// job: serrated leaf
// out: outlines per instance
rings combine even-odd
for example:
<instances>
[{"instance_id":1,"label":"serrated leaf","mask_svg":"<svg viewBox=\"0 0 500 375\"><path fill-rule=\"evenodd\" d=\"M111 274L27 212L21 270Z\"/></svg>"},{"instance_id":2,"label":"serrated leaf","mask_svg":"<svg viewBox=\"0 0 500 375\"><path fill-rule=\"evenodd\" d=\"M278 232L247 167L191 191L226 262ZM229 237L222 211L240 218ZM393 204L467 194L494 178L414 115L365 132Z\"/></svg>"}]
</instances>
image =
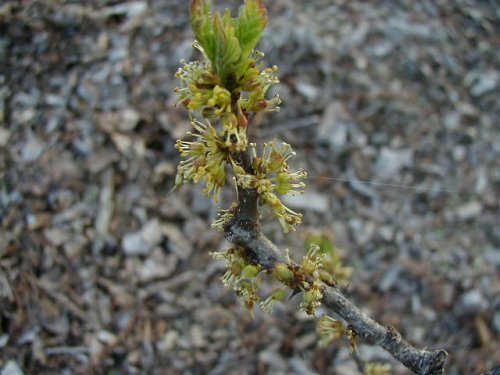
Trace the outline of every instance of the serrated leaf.
<instances>
[{"instance_id":1,"label":"serrated leaf","mask_svg":"<svg viewBox=\"0 0 500 375\"><path fill-rule=\"evenodd\" d=\"M251 62L250 54L260 39L264 28L267 22L267 12L261 0L245 0L245 4L241 9L237 19L232 18L228 9L222 15L218 12L212 15L212 0L192 0L190 22L197 39L222 81L224 87L231 88L245 72Z\"/></svg>"},{"instance_id":2,"label":"serrated leaf","mask_svg":"<svg viewBox=\"0 0 500 375\"><path fill-rule=\"evenodd\" d=\"M235 34L235 26L234 19L232 19L228 10L226 10L223 18L219 12L217 12L214 17L214 28L215 54L212 62L216 70L222 78L223 82L227 85L231 74L236 74L238 65L242 57L242 53L239 41Z\"/></svg>"},{"instance_id":3,"label":"serrated leaf","mask_svg":"<svg viewBox=\"0 0 500 375\"><path fill-rule=\"evenodd\" d=\"M263 0L246 0L245 5L241 8L238 19L236 21L236 34L241 46L243 56L248 55L256 46L260 39L261 39L262 33L267 23L267 11L262 1Z\"/></svg>"},{"instance_id":4,"label":"serrated leaf","mask_svg":"<svg viewBox=\"0 0 500 375\"><path fill-rule=\"evenodd\" d=\"M191 6L190 23L196 38L205 51L210 60L214 59L216 49L214 31L214 23L212 13L212 4L211 0L193 0Z\"/></svg>"}]
</instances>

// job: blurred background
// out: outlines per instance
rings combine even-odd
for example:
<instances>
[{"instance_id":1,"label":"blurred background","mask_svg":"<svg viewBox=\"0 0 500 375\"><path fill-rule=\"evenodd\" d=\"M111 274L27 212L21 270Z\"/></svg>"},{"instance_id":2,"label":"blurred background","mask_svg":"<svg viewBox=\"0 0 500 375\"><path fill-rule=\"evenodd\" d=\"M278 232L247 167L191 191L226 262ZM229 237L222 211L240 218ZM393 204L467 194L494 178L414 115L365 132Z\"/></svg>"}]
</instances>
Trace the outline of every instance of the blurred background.
<instances>
[{"instance_id":1,"label":"blurred background","mask_svg":"<svg viewBox=\"0 0 500 375\"><path fill-rule=\"evenodd\" d=\"M189 1L155 0L125 2L100 0L78 1L43 0L37 1L0 1L0 362L5 374L361 374L344 341L320 349L313 319L296 310L296 298L279 305L273 316L256 309L254 319L219 281L225 267L207 254L227 247L221 234L209 228L218 208L202 196L200 186L186 186L170 195L179 158L173 143L189 129L186 110L174 107L175 74L181 58L191 59L193 35L188 25ZM272 90L280 93L284 103L280 113L255 118L250 127L256 142L274 139L291 143L297 152L293 167L306 169L310 173L306 197L286 201L291 207L304 213L304 225L294 234L283 236L278 222L264 220L264 231L298 260L304 251L304 233L323 231L331 235L345 264L354 269L346 293L367 313L384 324L394 324L410 342L422 347L443 348L450 352L447 375L476 375L500 363L500 90L500 6L496 0L416 1L268 0L269 24L260 47L269 64L279 66L281 83ZM361 360L391 363L393 375L409 372L378 347L359 345ZM241 1L220 1L217 6L237 9ZM227 189L222 205L230 205L234 192ZM275 285L269 281L263 289L270 291Z\"/></svg>"}]
</instances>

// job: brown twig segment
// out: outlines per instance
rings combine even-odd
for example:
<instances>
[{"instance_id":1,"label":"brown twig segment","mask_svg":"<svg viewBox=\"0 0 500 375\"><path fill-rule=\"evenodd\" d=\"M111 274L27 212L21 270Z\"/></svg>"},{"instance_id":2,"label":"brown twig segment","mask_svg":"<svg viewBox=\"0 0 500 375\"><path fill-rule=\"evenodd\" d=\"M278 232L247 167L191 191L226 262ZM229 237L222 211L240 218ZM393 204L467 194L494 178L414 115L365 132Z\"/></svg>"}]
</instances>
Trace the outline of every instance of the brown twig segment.
<instances>
[{"instance_id":1,"label":"brown twig segment","mask_svg":"<svg viewBox=\"0 0 500 375\"><path fill-rule=\"evenodd\" d=\"M323 284L323 294L322 303L347 322L356 333L359 338L371 343L379 345L389 352L395 358L416 374L421 375L434 375L443 373L448 353L443 349L432 351L417 348L407 342L393 326L385 327L372 319L363 312L335 287ZM272 269L278 263L286 263L287 259L279 249L261 232L258 220L257 207L258 196L254 191L241 189L239 193L238 204L234 218L225 225L225 236L229 242L242 246L248 252L247 256L264 269Z\"/></svg>"}]
</instances>

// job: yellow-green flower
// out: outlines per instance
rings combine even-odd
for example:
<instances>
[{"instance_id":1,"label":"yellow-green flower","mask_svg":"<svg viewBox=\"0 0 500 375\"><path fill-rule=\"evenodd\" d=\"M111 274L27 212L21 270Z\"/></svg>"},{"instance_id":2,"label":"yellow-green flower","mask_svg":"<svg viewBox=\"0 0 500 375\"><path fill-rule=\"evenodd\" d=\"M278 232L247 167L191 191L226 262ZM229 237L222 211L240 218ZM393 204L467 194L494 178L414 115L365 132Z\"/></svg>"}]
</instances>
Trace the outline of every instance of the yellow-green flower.
<instances>
[{"instance_id":1,"label":"yellow-green flower","mask_svg":"<svg viewBox=\"0 0 500 375\"><path fill-rule=\"evenodd\" d=\"M260 279L255 282L244 280L239 283L237 288L234 289L238 297L240 297L244 306L250 311L253 317L253 310L254 304L260 300L260 298L257 293L260 285Z\"/></svg>"},{"instance_id":2,"label":"yellow-green flower","mask_svg":"<svg viewBox=\"0 0 500 375\"><path fill-rule=\"evenodd\" d=\"M284 263L277 263L273 270L273 273L278 280L286 284L287 283L294 279L294 274L290 269L288 265Z\"/></svg>"},{"instance_id":3,"label":"yellow-green flower","mask_svg":"<svg viewBox=\"0 0 500 375\"><path fill-rule=\"evenodd\" d=\"M193 120L192 125L197 133L187 133L196 139L193 141L185 141L177 140L176 147L182 156L186 158L179 163L176 179L176 188L188 181L198 182L205 181L206 186L203 191L208 196L213 196L214 200L218 202L221 190L226 182L226 175L225 168L229 157L224 145L218 137L215 129L209 122L203 123L197 120Z\"/></svg>"},{"instance_id":4,"label":"yellow-green flower","mask_svg":"<svg viewBox=\"0 0 500 375\"><path fill-rule=\"evenodd\" d=\"M211 90L212 96L206 104L211 107L215 108L214 114L219 116L226 112L230 112L231 108L231 93L227 89L223 88L217 85Z\"/></svg>"},{"instance_id":5,"label":"yellow-green flower","mask_svg":"<svg viewBox=\"0 0 500 375\"><path fill-rule=\"evenodd\" d=\"M276 216L282 227L284 232L286 233L290 230L295 230L295 227L301 223L302 219L302 214L296 212L285 206L281 201L274 193L270 192L266 192L262 197L263 202L268 205L271 209L274 215Z\"/></svg>"},{"instance_id":6,"label":"yellow-green flower","mask_svg":"<svg viewBox=\"0 0 500 375\"><path fill-rule=\"evenodd\" d=\"M347 330L341 322L326 315L323 315L320 319L317 326L317 329L320 336L320 346L328 346L331 342L336 340L340 338L345 335Z\"/></svg>"},{"instance_id":7,"label":"yellow-green flower","mask_svg":"<svg viewBox=\"0 0 500 375\"><path fill-rule=\"evenodd\" d=\"M321 300L323 296L321 283L317 281L314 281L312 286L307 290L303 294L302 300L299 305L299 309L303 310L309 315L314 315L314 310L321 305Z\"/></svg>"},{"instance_id":8,"label":"yellow-green flower","mask_svg":"<svg viewBox=\"0 0 500 375\"><path fill-rule=\"evenodd\" d=\"M263 310L271 314L277 301L282 301L285 297L286 293L285 289L281 288L276 288L267 299L260 304L262 309Z\"/></svg>"},{"instance_id":9,"label":"yellow-green flower","mask_svg":"<svg viewBox=\"0 0 500 375\"><path fill-rule=\"evenodd\" d=\"M216 76L213 75L212 71L212 67L209 61L194 61L187 63L180 61L184 64L180 67L175 76L179 79L179 86L174 91L179 94L179 98L178 103L184 104L188 109L192 110L199 109L207 105L208 101L213 97L213 90L217 83ZM201 51L202 49L198 46Z\"/></svg>"},{"instance_id":10,"label":"yellow-green flower","mask_svg":"<svg viewBox=\"0 0 500 375\"><path fill-rule=\"evenodd\" d=\"M302 215L285 206L276 194L302 194L305 184L300 180L306 178L307 174L302 170L295 172L288 171L288 160L295 154L289 144L283 143L281 147L277 147L274 142L265 143L261 158L257 155L254 144L250 144L253 155L253 174L242 173L239 171L235 174L238 185L245 189L255 189L259 195L261 202L269 206L276 217L282 226L284 231L294 230L297 225L301 223Z\"/></svg>"},{"instance_id":11,"label":"yellow-green flower","mask_svg":"<svg viewBox=\"0 0 500 375\"><path fill-rule=\"evenodd\" d=\"M237 206L236 203L233 203L230 209L226 210L220 209L218 213L217 218L213 221L211 226L216 229L220 231L224 231L224 225L230 220L234 217L234 210Z\"/></svg>"},{"instance_id":12,"label":"yellow-green flower","mask_svg":"<svg viewBox=\"0 0 500 375\"><path fill-rule=\"evenodd\" d=\"M296 195L302 192L295 189L302 189L306 186L304 182L294 182L298 180L304 178L308 175L302 169L294 173L286 172L278 172L275 178L275 189L280 195L289 194Z\"/></svg>"},{"instance_id":13,"label":"yellow-green flower","mask_svg":"<svg viewBox=\"0 0 500 375\"><path fill-rule=\"evenodd\" d=\"M309 249L307 253L303 258L299 267L299 271L306 275L315 276L319 276L314 273L324 267L323 266L322 260L324 256L319 253L320 248L317 244L312 244Z\"/></svg>"}]
</instances>

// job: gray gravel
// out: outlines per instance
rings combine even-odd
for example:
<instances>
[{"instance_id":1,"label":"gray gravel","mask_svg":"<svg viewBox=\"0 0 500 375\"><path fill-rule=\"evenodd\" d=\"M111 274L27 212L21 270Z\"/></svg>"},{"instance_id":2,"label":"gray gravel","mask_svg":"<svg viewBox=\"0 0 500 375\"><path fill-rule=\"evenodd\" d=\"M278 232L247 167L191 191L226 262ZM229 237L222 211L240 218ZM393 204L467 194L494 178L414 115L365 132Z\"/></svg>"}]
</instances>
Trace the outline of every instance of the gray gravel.
<instances>
[{"instance_id":1,"label":"gray gravel","mask_svg":"<svg viewBox=\"0 0 500 375\"><path fill-rule=\"evenodd\" d=\"M344 342L318 348L313 320L296 312L294 300L281 304L273 316L255 310L255 318L241 308L233 293L224 289L218 279L224 269L207 254L228 245L208 225L216 207L201 195L199 186L187 186L171 194L178 155L172 145L189 129L185 110L174 107L175 74L180 58L190 59L192 35L188 25L189 1L83 1L35 0L27 2L5 2L0 5L0 334L1 373L251 374L359 374ZM280 65L282 112L253 120L252 129L256 142L274 138L291 143L298 153L293 166L309 171L308 194L289 203L304 213L304 226L296 233L284 236L276 224L265 220L264 227L274 240L300 260L304 231L325 230L333 234L345 262L355 269L346 292L368 313L385 324L393 324L418 346L446 349L450 354L447 375L478 374L496 366L500 357L500 206L500 98L499 6L493 1L297 1L277 0L269 3L270 23L260 47L271 65ZM361 358L391 362L394 374L407 374L400 364L374 350L361 347ZM229 204L234 193L230 188L223 196L223 205ZM235 8L235 2L221 1L216 4Z\"/></svg>"}]
</instances>

